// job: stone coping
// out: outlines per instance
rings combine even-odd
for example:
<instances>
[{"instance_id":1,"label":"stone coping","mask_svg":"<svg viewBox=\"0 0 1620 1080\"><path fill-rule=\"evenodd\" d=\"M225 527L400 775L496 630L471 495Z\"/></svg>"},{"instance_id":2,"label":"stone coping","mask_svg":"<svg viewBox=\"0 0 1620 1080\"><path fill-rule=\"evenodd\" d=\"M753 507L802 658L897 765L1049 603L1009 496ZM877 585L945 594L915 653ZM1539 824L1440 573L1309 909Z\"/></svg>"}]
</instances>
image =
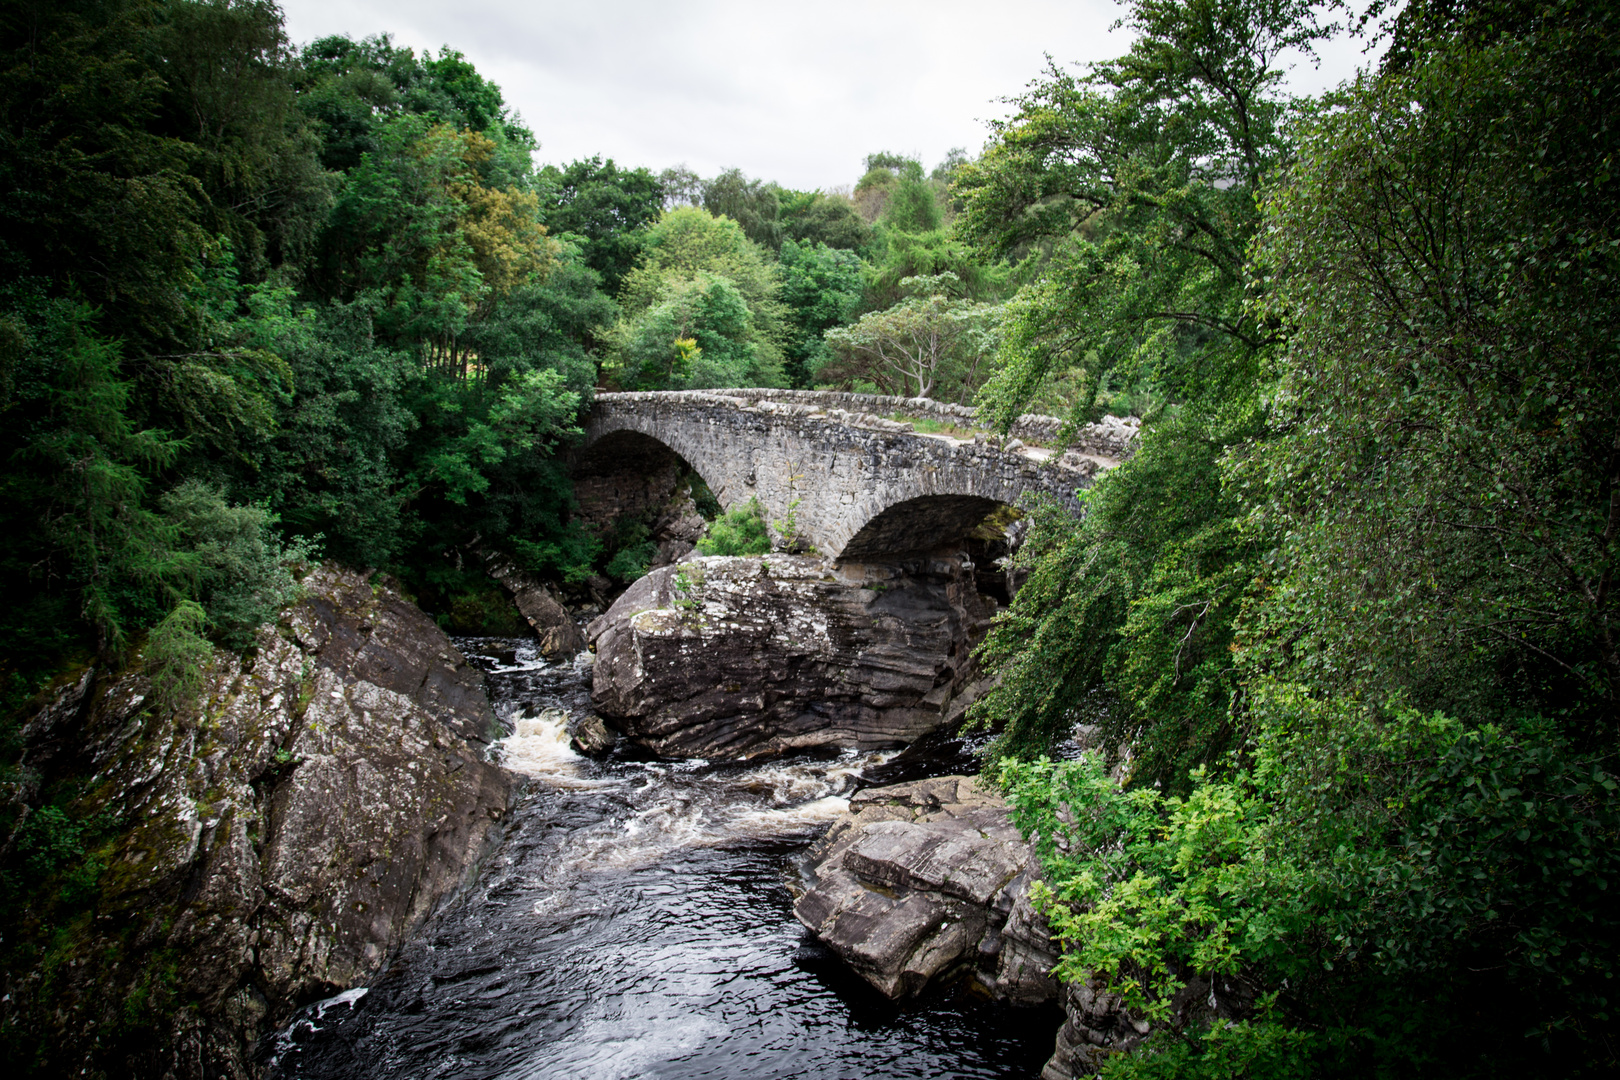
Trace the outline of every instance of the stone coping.
<instances>
[{"instance_id":1,"label":"stone coping","mask_svg":"<svg viewBox=\"0 0 1620 1080\"><path fill-rule=\"evenodd\" d=\"M696 405L732 405L787 415L842 414L834 418L863 427L897 431L914 430L911 423L889 419L894 414L966 427L979 426L977 408L929 399L830 391L759 388L730 388L709 390L599 392L595 400L604 403L666 403L674 401ZM1066 444L1119 459L1130 455L1139 427L1138 420L1107 417L1100 423L1082 426ZM1050 444L1056 441L1066 422L1058 417L1026 413L1012 424L1008 436L1025 442Z\"/></svg>"}]
</instances>

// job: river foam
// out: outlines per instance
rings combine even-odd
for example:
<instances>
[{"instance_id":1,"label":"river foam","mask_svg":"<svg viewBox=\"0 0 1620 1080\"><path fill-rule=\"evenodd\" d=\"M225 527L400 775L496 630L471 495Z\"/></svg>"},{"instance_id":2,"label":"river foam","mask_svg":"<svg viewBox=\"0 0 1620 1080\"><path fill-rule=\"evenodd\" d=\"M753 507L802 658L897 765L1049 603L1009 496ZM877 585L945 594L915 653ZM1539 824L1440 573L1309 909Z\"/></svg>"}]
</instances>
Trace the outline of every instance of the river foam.
<instances>
[{"instance_id":1,"label":"river foam","mask_svg":"<svg viewBox=\"0 0 1620 1080\"><path fill-rule=\"evenodd\" d=\"M943 992L907 1006L887 1002L825 953L793 920L783 865L844 809L866 773L889 762L891 753L858 752L743 762L637 760L632 754L594 761L568 746L568 716L589 709L588 673L581 664L546 664L521 642L457 641L488 673L493 703L508 735L491 748L491 758L528 778L527 792L509 814L505 837L470 889L402 948L386 972L341 1008L337 997L304 1013L279 1037L271 1076L309 1080L584 1078L591 1080L779 1080L792 1076L877 1080L945 1076L1002 1080L1037 1075L1062 1017L1056 1010L1017 1010Z\"/></svg>"}]
</instances>

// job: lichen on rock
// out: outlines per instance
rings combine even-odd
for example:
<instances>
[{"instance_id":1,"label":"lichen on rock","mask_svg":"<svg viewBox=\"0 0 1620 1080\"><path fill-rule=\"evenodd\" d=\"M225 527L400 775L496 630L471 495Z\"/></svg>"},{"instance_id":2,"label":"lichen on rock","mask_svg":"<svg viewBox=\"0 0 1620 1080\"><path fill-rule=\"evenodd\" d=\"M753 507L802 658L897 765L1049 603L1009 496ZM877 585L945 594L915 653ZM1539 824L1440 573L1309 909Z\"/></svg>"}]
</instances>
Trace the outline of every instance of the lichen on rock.
<instances>
[{"instance_id":1,"label":"lichen on rock","mask_svg":"<svg viewBox=\"0 0 1620 1080\"><path fill-rule=\"evenodd\" d=\"M929 558L894 566L843 566L812 556L773 555L752 557L693 557L642 577L585 631L597 651L592 698L598 711L636 742L661 755L673 757L739 757L810 747L880 747L905 745L960 713L959 693L976 672L970 655L994 611L994 602L978 594L970 566L954 558Z\"/></svg>"},{"instance_id":2,"label":"lichen on rock","mask_svg":"<svg viewBox=\"0 0 1620 1080\"><path fill-rule=\"evenodd\" d=\"M192 1078L251 1076L255 1041L310 1000L364 981L466 875L510 803L511 781L484 757L487 741L498 734L481 676L428 617L392 589L356 573L324 567L307 576L305 599L262 630L246 657L216 651L195 706L176 712L157 707L138 664L120 672L90 672L58 693L25 729L24 767L46 784L79 784L75 815L118 822L90 912L77 915L72 934L36 948L12 940L0 1018L12 1032L46 1049L51 1071Z\"/></svg>"}]
</instances>

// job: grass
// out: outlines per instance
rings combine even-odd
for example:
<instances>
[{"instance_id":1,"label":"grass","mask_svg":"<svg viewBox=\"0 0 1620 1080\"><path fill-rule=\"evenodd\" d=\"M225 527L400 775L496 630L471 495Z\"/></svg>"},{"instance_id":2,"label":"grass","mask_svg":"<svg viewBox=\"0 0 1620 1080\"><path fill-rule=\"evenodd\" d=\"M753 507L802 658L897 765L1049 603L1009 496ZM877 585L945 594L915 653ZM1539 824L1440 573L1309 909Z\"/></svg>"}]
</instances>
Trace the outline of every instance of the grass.
<instances>
[{"instance_id":1,"label":"grass","mask_svg":"<svg viewBox=\"0 0 1620 1080\"><path fill-rule=\"evenodd\" d=\"M983 435L991 439L995 438L995 433L987 429L969 425L965 426L931 418L910 416L898 412L886 418L895 421L909 423L916 433L932 435L945 435L959 439L971 439L978 435ZM1044 440L1020 439L1026 446L1043 448L1048 445Z\"/></svg>"}]
</instances>

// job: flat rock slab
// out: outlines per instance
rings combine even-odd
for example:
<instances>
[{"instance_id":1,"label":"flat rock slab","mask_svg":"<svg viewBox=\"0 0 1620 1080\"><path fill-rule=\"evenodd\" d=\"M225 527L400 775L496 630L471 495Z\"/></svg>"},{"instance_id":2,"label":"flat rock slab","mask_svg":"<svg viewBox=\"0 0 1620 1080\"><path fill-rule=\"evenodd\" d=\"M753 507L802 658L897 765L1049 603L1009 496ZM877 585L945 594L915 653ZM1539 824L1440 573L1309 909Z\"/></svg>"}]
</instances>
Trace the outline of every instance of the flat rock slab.
<instances>
[{"instance_id":1,"label":"flat rock slab","mask_svg":"<svg viewBox=\"0 0 1620 1080\"><path fill-rule=\"evenodd\" d=\"M945 777L864 790L852 798L850 808L808 852L800 880L795 881L795 916L872 985L894 999L915 994L936 978L969 973L996 997L1022 1004L1054 1000L1058 987L1048 973L1057 960L1047 927L1029 905L1028 890L1037 873L1033 853L1011 823L1004 803L969 777Z\"/></svg>"},{"instance_id":2,"label":"flat rock slab","mask_svg":"<svg viewBox=\"0 0 1620 1080\"><path fill-rule=\"evenodd\" d=\"M876 822L861 831L861 835L844 852L844 866L863 880L953 897L987 909L998 894L1028 862L1002 842L985 835L966 822L949 820L938 822L910 823L898 821Z\"/></svg>"}]
</instances>

